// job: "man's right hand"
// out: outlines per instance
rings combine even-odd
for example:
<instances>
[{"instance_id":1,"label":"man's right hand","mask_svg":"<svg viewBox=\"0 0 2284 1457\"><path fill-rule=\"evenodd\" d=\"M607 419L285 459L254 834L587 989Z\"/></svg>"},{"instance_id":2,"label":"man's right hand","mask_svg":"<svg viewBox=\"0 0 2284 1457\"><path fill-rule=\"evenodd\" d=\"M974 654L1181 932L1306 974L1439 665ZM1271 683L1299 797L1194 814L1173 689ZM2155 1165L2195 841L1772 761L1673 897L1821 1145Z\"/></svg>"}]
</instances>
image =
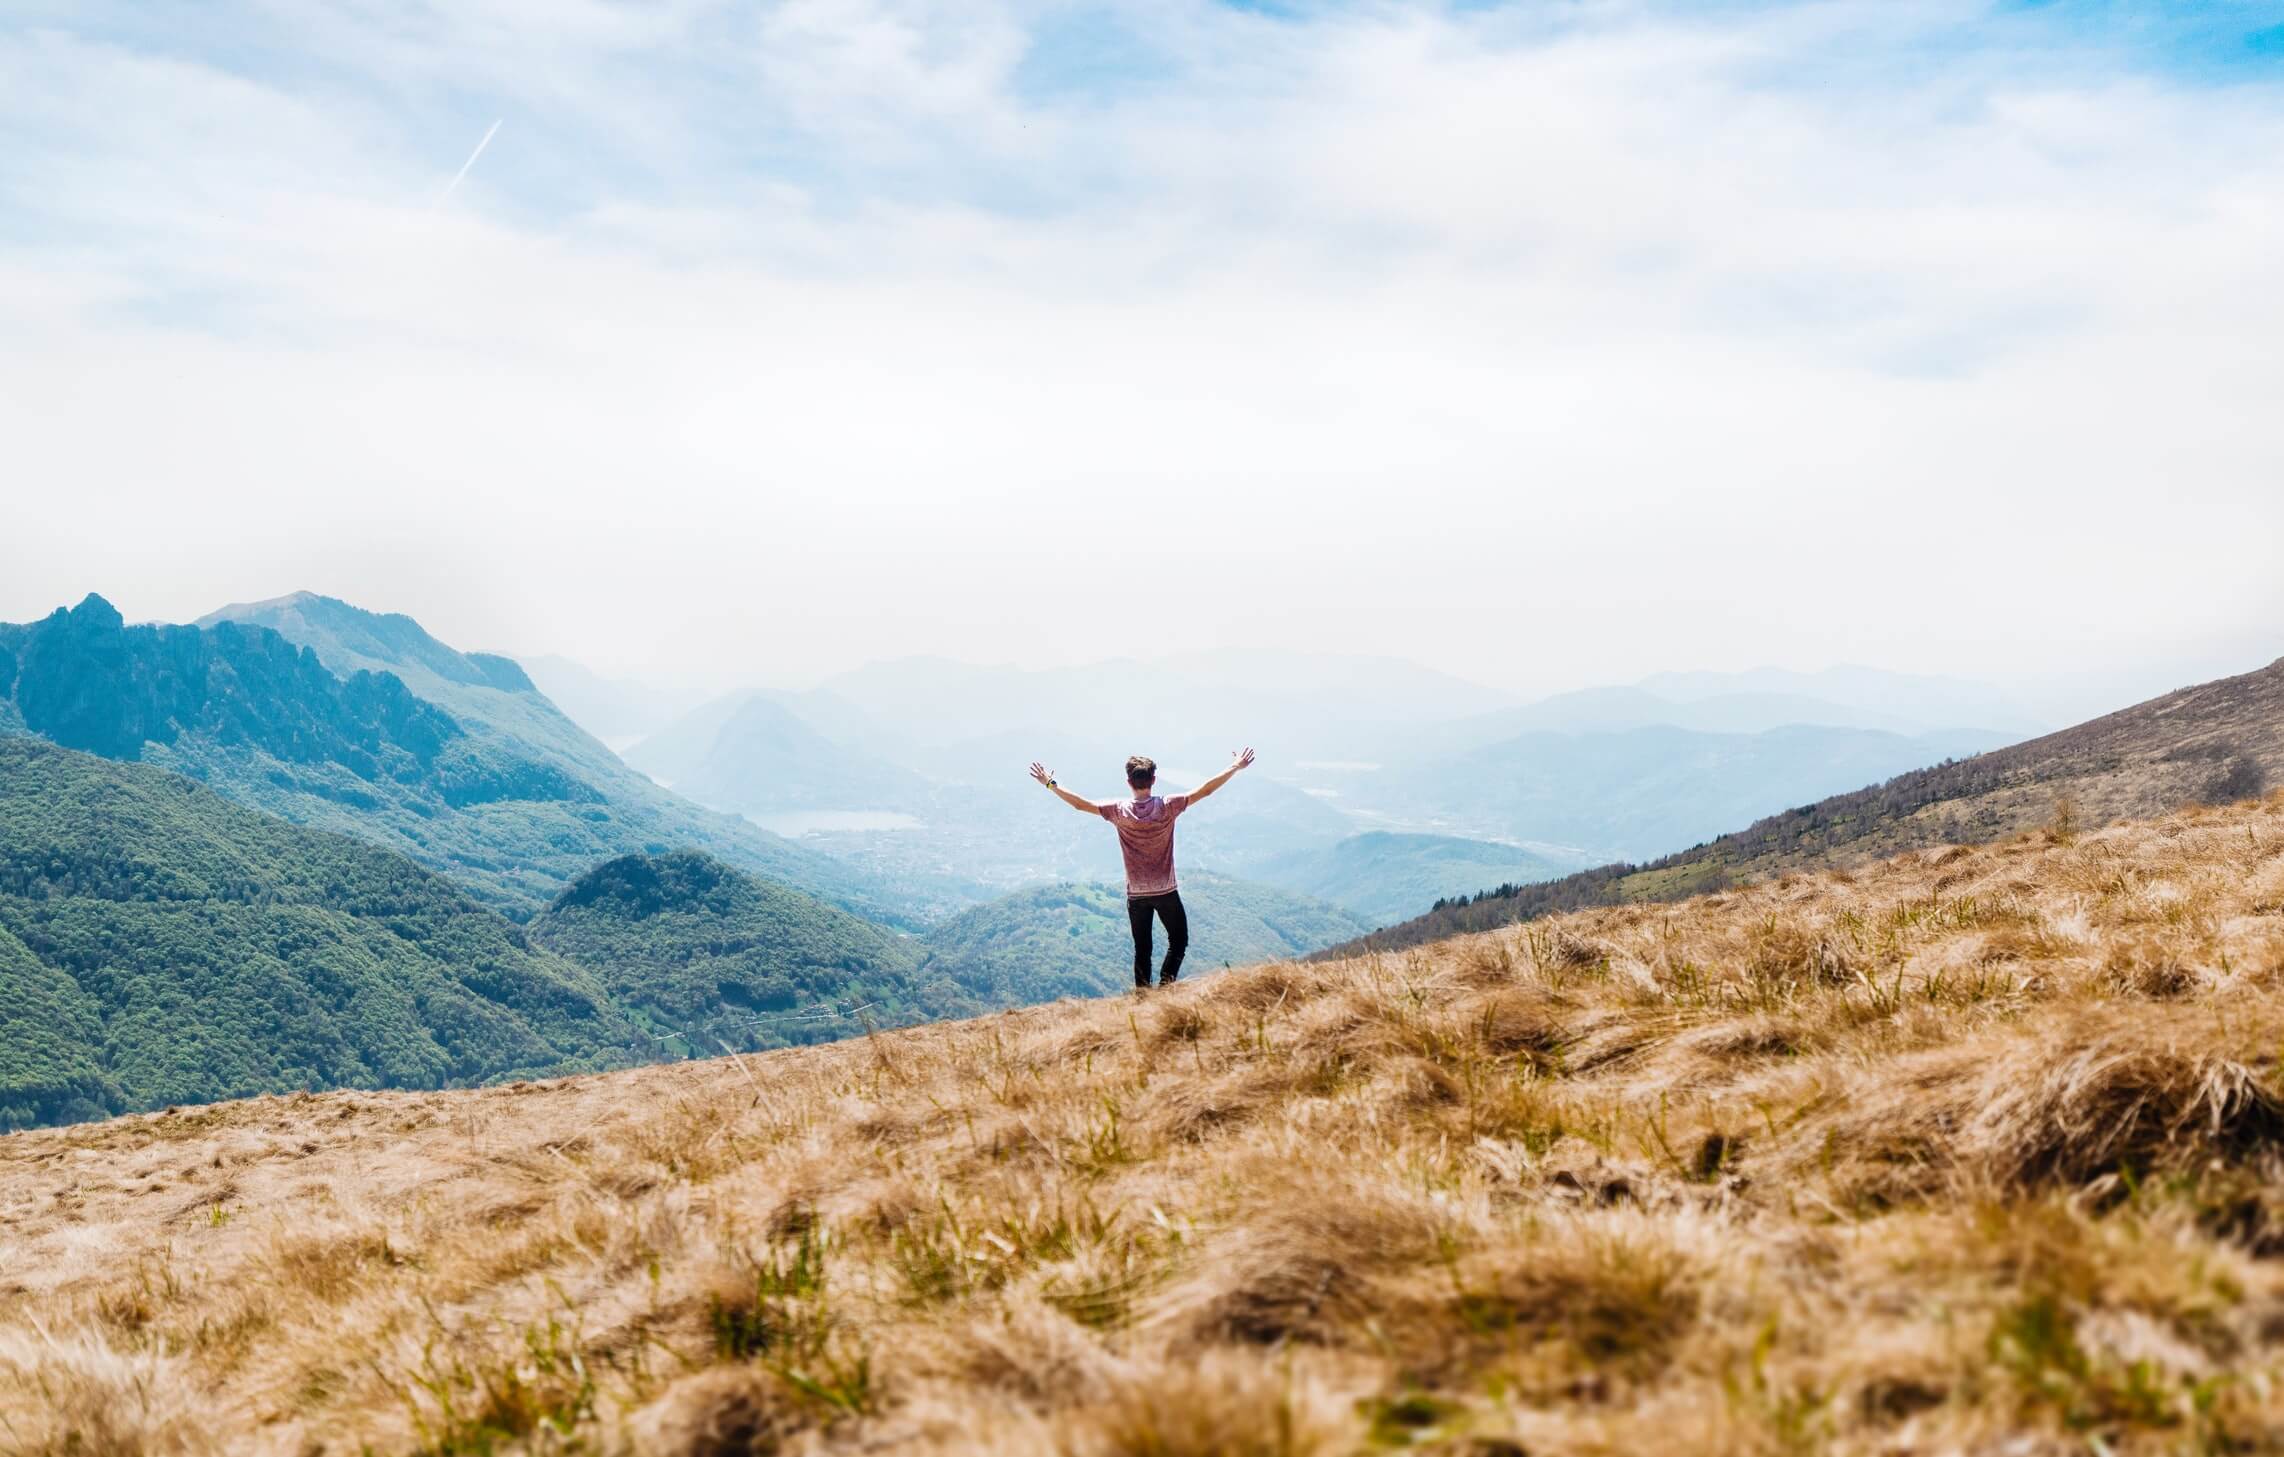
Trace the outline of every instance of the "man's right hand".
<instances>
[{"instance_id":1,"label":"man's right hand","mask_svg":"<svg viewBox=\"0 0 2284 1457\"><path fill-rule=\"evenodd\" d=\"M1052 772L1039 762L1035 761L1030 765L1029 771L1030 777L1043 786L1052 789L1056 787Z\"/></svg>"}]
</instances>

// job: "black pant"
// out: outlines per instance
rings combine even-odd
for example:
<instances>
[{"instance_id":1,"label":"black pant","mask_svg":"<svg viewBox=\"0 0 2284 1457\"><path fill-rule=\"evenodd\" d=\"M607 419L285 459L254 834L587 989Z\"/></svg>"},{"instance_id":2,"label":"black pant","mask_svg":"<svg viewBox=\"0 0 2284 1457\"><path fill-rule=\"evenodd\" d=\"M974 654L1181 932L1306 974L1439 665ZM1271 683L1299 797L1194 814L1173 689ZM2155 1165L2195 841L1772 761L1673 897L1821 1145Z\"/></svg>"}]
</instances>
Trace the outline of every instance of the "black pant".
<instances>
[{"instance_id":1,"label":"black pant","mask_svg":"<svg viewBox=\"0 0 2284 1457\"><path fill-rule=\"evenodd\" d=\"M1170 891L1160 895L1128 898L1130 925L1134 942L1134 975L1137 988L1147 988L1150 984L1153 914L1164 923L1167 934L1167 951L1157 984L1164 986L1176 982L1188 943L1187 917L1178 891Z\"/></svg>"}]
</instances>

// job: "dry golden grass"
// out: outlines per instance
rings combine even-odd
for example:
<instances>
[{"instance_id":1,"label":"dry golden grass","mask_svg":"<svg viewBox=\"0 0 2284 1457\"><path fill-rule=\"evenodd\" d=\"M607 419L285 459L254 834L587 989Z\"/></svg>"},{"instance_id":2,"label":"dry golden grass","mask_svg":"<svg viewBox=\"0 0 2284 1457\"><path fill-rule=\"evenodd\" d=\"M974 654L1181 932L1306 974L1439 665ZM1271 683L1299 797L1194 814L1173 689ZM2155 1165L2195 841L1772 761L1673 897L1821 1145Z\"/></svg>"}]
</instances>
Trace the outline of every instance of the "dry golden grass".
<instances>
[{"instance_id":1,"label":"dry golden grass","mask_svg":"<svg viewBox=\"0 0 2284 1457\"><path fill-rule=\"evenodd\" d=\"M1236 971L1141 1002L1069 1003L828 1047L478 1092L275 1098L0 1138L0 1453L57 1454L910 1451L1293 1457L1395 1447L1496 1454L2252 1452L2284 1448L2284 1086L2284 799L2146 824L2024 836L1667 906L1601 910L1373 959Z\"/></svg>"}]
</instances>

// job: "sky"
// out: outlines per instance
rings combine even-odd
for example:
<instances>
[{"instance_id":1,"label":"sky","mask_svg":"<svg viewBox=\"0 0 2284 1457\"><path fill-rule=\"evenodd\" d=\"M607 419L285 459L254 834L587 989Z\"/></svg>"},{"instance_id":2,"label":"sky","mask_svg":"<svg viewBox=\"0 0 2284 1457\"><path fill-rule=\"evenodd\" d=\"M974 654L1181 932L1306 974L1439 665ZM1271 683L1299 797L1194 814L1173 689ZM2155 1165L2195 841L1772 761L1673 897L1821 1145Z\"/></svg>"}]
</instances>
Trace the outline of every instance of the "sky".
<instances>
[{"instance_id":1,"label":"sky","mask_svg":"<svg viewBox=\"0 0 2284 1457\"><path fill-rule=\"evenodd\" d=\"M196 7L14 0L0 20L0 620L26 620L98 590L134 619L187 620L224 603L309 589L412 615L454 645L568 655L608 672L794 682L905 653L1034 666L1243 645L1398 655L1521 693L1686 669L1849 662L1983 677L2210 676L2284 654L2284 3L1314 4L609 0L224 0Z\"/></svg>"}]
</instances>

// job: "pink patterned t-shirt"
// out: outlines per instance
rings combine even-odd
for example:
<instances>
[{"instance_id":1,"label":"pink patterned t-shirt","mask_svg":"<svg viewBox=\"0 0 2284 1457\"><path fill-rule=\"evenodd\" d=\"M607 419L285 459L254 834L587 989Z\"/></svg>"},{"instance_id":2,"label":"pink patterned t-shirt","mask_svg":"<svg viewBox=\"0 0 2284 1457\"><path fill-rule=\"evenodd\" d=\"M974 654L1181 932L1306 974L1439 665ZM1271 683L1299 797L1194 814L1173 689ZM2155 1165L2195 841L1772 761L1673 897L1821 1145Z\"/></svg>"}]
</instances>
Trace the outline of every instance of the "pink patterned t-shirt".
<instances>
[{"instance_id":1,"label":"pink patterned t-shirt","mask_svg":"<svg viewBox=\"0 0 2284 1457\"><path fill-rule=\"evenodd\" d=\"M1098 807L1098 812L1117 829L1123 855L1129 898L1162 895L1178 889L1173 850L1174 821L1191 803L1188 794L1163 798L1153 795L1146 798L1111 802Z\"/></svg>"}]
</instances>

